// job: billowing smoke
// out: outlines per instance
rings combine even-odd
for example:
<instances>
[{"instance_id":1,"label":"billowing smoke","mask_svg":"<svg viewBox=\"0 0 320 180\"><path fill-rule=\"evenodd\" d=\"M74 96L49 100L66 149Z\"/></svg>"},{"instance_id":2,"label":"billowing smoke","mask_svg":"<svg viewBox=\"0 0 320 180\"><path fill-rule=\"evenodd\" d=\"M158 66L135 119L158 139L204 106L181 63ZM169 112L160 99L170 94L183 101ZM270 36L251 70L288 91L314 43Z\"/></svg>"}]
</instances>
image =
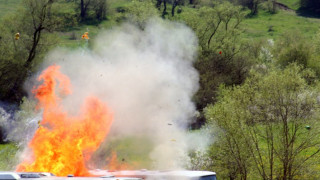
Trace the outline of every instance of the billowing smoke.
<instances>
[{"instance_id":1,"label":"billowing smoke","mask_svg":"<svg viewBox=\"0 0 320 180\"><path fill-rule=\"evenodd\" d=\"M15 107L10 109L10 105L6 104L1 104L0 109L0 123L2 139L5 142L14 142L14 145L8 145L1 149L1 155L2 153L1 161L5 162L1 168L1 170L14 170L17 163L19 163L20 154L23 152L19 150L24 150L25 145L32 139L34 133L38 127L38 123L41 119L41 114L39 111L35 111L35 102L25 99L19 110ZM5 109L1 107L7 107Z\"/></svg>"},{"instance_id":2,"label":"billowing smoke","mask_svg":"<svg viewBox=\"0 0 320 180\"><path fill-rule=\"evenodd\" d=\"M3 137L2 137L4 141L16 142L18 146L22 146L26 145L26 143L32 139L32 137L38 126L38 123L41 119L41 114L39 111L35 111L35 103L36 102L25 99L19 110L14 113L8 113L7 111L0 107L0 125L2 132L1 132Z\"/></svg>"},{"instance_id":3,"label":"billowing smoke","mask_svg":"<svg viewBox=\"0 0 320 180\"><path fill-rule=\"evenodd\" d=\"M198 88L198 74L193 65L197 50L197 38L190 28L182 24L157 20L151 20L143 30L133 25L128 24L100 33L95 40L90 39L93 50L81 49L76 50L56 49L47 56L43 68L53 64L61 66L61 71L71 79L73 94L63 99L63 105L68 108L69 113L76 114L85 97L93 95L105 102L112 109L114 116L114 121L111 128L111 132L108 138L137 137L143 137L152 143L148 157L153 161L153 168L157 169L180 168L186 163L181 160L185 157L188 150L199 145L194 142L190 143L190 138L186 135L188 126L195 118L195 107L191 98ZM140 143L136 146L144 146L149 143ZM197 139L193 135L191 139ZM128 154L132 150L128 149Z\"/></svg>"}]
</instances>

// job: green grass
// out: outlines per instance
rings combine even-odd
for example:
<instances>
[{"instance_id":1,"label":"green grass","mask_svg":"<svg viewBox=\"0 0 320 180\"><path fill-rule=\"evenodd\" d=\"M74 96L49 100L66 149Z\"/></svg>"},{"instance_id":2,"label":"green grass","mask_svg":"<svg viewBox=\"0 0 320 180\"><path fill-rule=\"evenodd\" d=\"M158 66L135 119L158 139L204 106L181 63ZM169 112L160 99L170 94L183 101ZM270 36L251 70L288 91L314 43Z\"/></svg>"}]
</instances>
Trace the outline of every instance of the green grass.
<instances>
[{"instance_id":1,"label":"green grass","mask_svg":"<svg viewBox=\"0 0 320 180\"><path fill-rule=\"evenodd\" d=\"M4 16L6 14L10 13L15 12L15 11L20 5L21 0L0 0L0 18Z\"/></svg>"},{"instance_id":2,"label":"green grass","mask_svg":"<svg viewBox=\"0 0 320 180\"><path fill-rule=\"evenodd\" d=\"M71 28L66 31L62 32L57 32L58 37L60 41L59 46L71 48L75 48L84 47L88 45L86 41L87 40L82 40L81 37L82 36L84 32L89 32L89 45L90 47L90 42L92 42L99 33L102 30L109 29L113 26L119 25L119 24L116 20L115 16L118 12L116 11L118 7L124 7L128 6L129 3L130 5L131 0L109 0L108 3L107 19L101 22L94 24L90 25L85 23L80 24L77 26Z\"/></svg>"},{"instance_id":3,"label":"green grass","mask_svg":"<svg viewBox=\"0 0 320 180\"><path fill-rule=\"evenodd\" d=\"M12 170L13 169L17 159L16 154L17 150L18 152L18 147L16 145L12 144L0 144L0 171Z\"/></svg>"},{"instance_id":4,"label":"green grass","mask_svg":"<svg viewBox=\"0 0 320 180\"><path fill-rule=\"evenodd\" d=\"M277 2L284 4L290 8L294 10L296 10L300 8L300 0L277 0Z\"/></svg>"},{"instance_id":5,"label":"green grass","mask_svg":"<svg viewBox=\"0 0 320 180\"><path fill-rule=\"evenodd\" d=\"M132 1L133 0L109 0L108 3L110 9L115 9L119 7L124 7L128 5L128 3Z\"/></svg>"},{"instance_id":6,"label":"green grass","mask_svg":"<svg viewBox=\"0 0 320 180\"><path fill-rule=\"evenodd\" d=\"M300 32L310 39L318 32L320 25L320 20L316 18L310 18L299 16L294 12L290 12L282 10L275 14L271 14L260 9L259 15L244 19L242 26L244 30L243 37L251 39L269 38L276 39L280 36L289 31L296 31ZM113 26L120 24L115 17L119 14L116 9L120 7L125 7L130 4L131 0L110 0L108 3L108 14L107 19L99 23L89 25L87 24L81 24L69 28L62 32L57 32L57 35L60 41L58 46L74 48L87 46L86 45L85 41L80 38L84 32L89 32L89 38L90 36L89 44L102 29L109 29ZM0 19L5 14L12 12L19 7L19 2L22 0L0 0ZM278 0L278 2L282 3L295 10L299 8L299 0ZM75 4L71 3L65 3L60 10L69 13L75 13L74 8ZM183 11L186 12L193 11L193 8L183 7ZM168 12L170 12L170 6L168 6ZM176 16L180 16L177 13Z\"/></svg>"},{"instance_id":7,"label":"green grass","mask_svg":"<svg viewBox=\"0 0 320 180\"><path fill-rule=\"evenodd\" d=\"M96 165L100 166L100 168L107 168L108 159L112 156L112 153L116 152L117 158L117 162L121 164L128 165L129 168L136 169L148 168L149 170L152 166L151 161L149 155L152 150L153 146L152 142L148 138L140 136L129 136L131 137L114 138L108 139L107 142L103 143L100 147L94 154L92 158Z\"/></svg>"},{"instance_id":8,"label":"green grass","mask_svg":"<svg viewBox=\"0 0 320 180\"><path fill-rule=\"evenodd\" d=\"M276 39L284 33L291 31L294 32L301 32L305 37L310 39L314 37L314 36L318 31L320 27L320 19L313 18L309 18L298 16L293 12L290 12L281 10L276 14L271 14L267 12L261 10L257 16L245 19L241 26L246 29L243 35L247 38L269 38Z\"/></svg>"}]
</instances>

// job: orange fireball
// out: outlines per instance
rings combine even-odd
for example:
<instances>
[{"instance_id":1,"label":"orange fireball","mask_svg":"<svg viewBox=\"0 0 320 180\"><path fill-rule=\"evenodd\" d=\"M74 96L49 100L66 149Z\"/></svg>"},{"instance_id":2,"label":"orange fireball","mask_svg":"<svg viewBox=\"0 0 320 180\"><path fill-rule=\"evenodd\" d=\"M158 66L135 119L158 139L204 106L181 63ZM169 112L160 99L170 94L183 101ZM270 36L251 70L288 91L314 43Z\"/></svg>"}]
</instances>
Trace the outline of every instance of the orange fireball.
<instances>
[{"instance_id":1,"label":"orange fireball","mask_svg":"<svg viewBox=\"0 0 320 180\"><path fill-rule=\"evenodd\" d=\"M51 172L60 176L64 176L71 174L78 176L90 176L86 164L91 157L106 137L110 129L113 119L109 109L101 100L93 96L87 97L79 113L75 116L69 115L62 105L60 96L71 94L71 86L69 78L60 72L60 66L54 65L49 67L39 76L38 80L44 82L33 91L38 101L38 108L43 108L43 116L40 125L28 146L33 152L32 157L28 157L21 163L17 167L16 171L33 172Z\"/></svg>"},{"instance_id":2,"label":"orange fireball","mask_svg":"<svg viewBox=\"0 0 320 180\"><path fill-rule=\"evenodd\" d=\"M82 35L82 39L84 39L88 40L89 38L88 34L89 36L89 34L90 33L86 32Z\"/></svg>"}]
</instances>

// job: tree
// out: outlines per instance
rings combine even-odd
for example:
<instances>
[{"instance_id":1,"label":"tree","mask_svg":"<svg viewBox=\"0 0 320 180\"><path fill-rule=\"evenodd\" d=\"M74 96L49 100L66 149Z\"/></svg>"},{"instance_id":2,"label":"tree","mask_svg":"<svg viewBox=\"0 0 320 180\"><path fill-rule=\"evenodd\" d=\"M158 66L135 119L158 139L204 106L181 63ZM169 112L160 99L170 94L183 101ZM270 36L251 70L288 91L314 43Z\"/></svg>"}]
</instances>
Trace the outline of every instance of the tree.
<instances>
[{"instance_id":1,"label":"tree","mask_svg":"<svg viewBox=\"0 0 320 180\"><path fill-rule=\"evenodd\" d=\"M251 15L255 15L258 14L258 7L261 1L262 0L238 0L240 5L247 7L251 10Z\"/></svg>"},{"instance_id":2,"label":"tree","mask_svg":"<svg viewBox=\"0 0 320 180\"><path fill-rule=\"evenodd\" d=\"M218 3L213 6L215 7L203 7L187 14L182 14L181 20L185 21L196 33L199 39L199 44L202 50L214 49L221 48L221 46L231 38L230 34L236 38L240 33L240 29L239 25L240 25L244 17L244 15L239 6L233 6L231 3L226 2L222 3Z\"/></svg>"},{"instance_id":3,"label":"tree","mask_svg":"<svg viewBox=\"0 0 320 180\"><path fill-rule=\"evenodd\" d=\"M107 1L105 0L96 0L92 2L93 5L92 6L95 13L96 19L98 19L100 21L106 18L107 6Z\"/></svg>"},{"instance_id":4,"label":"tree","mask_svg":"<svg viewBox=\"0 0 320 180\"><path fill-rule=\"evenodd\" d=\"M240 169L244 166L236 162L250 155L248 164L253 164L251 172L247 172L248 176L255 179L276 179L289 180L294 179L303 174L306 169L311 169L313 165L307 163L318 158L320 150L319 146L320 127L318 121L320 111L318 100L319 84L315 82L310 86L304 77L309 76L312 72L305 70L295 64L291 64L283 70L275 68L272 68L265 74L252 71L250 76L243 85L232 88L221 88L219 100L215 105L209 106L206 110L206 117L216 126L221 127L222 138L226 144L221 145L228 152L235 156L234 161ZM309 175L309 179L316 178ZM227 160L221 159L227 164Z\"/></svg>"},{"instance_id":5,"label":"tree","mask_svg":"<svg viewBox=\"0 0 320 180\"><path fill-rule=\"evenodd\" d=\"M277 9L277 4L276 0L268 0L267 3L268 11L273 14L277 13L278 7Z\"/></svg>"},{"instance_id":6,"label":"tree","mask_svg":"<svg viewBox=\"0 0 320 180\"><path fill-rule=\"evenodd\" d=\"M79 19L83 22L87 20L95 19L99 21L100 21L106 18L107 8L107 0L74 0L74 3L76 3L76 11L78 14ZM69 2L71 1L66 1Z\"/></svg>"},{"instance_id":7,"label":"tree","mask_svg":"<svg viewBox=\"0 0 320 180\"><path fill-rule=\"evenodd\" d=\"M162 10L161 9L163 3L162 18L164 18L168 14L167 9L167 3L170 4L171 4L171 16L173 17L175 14L175 8L180 5L184 5L185 1L186 0L157 0L156 3L156 7L158 10Z\"/></svg>"},{"instance_id":8,"label":"tree","mask_svg":"<svg viewBox=\"0 0 320 180\"><path fill-rule=\"evenodd\" d=\"M156 5L156 6L158 9L159 11L161 8L162 3L163 5L162 17L164 18L167 13L168 15L167 10L167 0L157 0Z\"/></svg>"},{"instance_id":9,"label":"tree","mask_svg":"<svg viewBox=\"0 0 320 180\"><path fill-rule=\"evenodd\" d=\"M47 41L47 35L54 30L57 24L57 20L54 11L51 10L55 2L54 0L24 0L23 2L25 8L21 10L16 14L14 16L5 18L2 23L6 25L1 27L2 33L0 43L0 49L6 49L6 51L1 51L2 54L0 64L0 76L3 77L0 81L1 91L1 95L0 99L7 100L15 102L19 102L26 93L23 88L24 80L30 75L37 63L39 56L50 44L54 44L54 41ZM20 39L15 39L14 37L17 32L20 32Z\"/></svg>"},{"instance_id":10,"label":"tree","mask_svg":"<svg viewBox=\"0 0 320 180\"><path fill-rule=\"evenodd\" d=\"M284 67L292 63L296 63L306 68L308 67L308 62L311 58L311 56L313 53L312 43L308 42L306 38L303 37L301 33L294 31L296 32L287 32L282 35L275 44L274 53L275 54L277 59L277 63Z\"/></svg>"},{"instance_id":11,"label":"tree","mask_svg":"<svg viewBox=\"0 0 320 180\"><path fill-rule=\"evenodd\" d=\"M81 21L84 21L87 17L90 5L90 4L92 0L80 0L80 17Z\"/></svg>"},{"instance_id":12,"label":"tree","mask_svg":"<svg viewBox=\"0 0 320 180\"><path fill-rule=\"evenodd\" d=\"M127 12L128 13L124 14L124 18L135 24L136 24L141 28L143 29L147 21L150 20L151 17L159 17L159 12L154 6L153 2L149 0L145 0L147 1L137 1L131 2L129 6L125 8Z\"/></svg>"},{"instance_id":13,"label":"tree","mask_svg":"<svg viewBox=\"0 0 320 180\"><path fill-rule=\"evenodd\" d=\"M173 0L172 3L172 7L171 12L172 18L175 14L175 8L178 6L184 5L185 3L185 1L183 0Z\"/></svg>"},{"instance_id":14,"label":"tree","mask_svg":"<svg viewBox=\"0 0 320 180\"><path fill-rule=\"evenodd\" d=\"M240 40L240 34L241 32L240 25L244 17L240 7L232 5L231 3L226 2L217 4L213 7L203 7L195 10L187 14L181 13L181 19L195 31L199 40L199 55L198 59L195 63L195 66L200 74L200 88L194 98L197 105L197 109L200 113L207 105L216 101L217 90L221 83L228 85L241 84L244 80L254 60L248 52L248 44ZM195 126L201 126L206 121L202 113L201 113Z\"/></svg>"}]
</instances>

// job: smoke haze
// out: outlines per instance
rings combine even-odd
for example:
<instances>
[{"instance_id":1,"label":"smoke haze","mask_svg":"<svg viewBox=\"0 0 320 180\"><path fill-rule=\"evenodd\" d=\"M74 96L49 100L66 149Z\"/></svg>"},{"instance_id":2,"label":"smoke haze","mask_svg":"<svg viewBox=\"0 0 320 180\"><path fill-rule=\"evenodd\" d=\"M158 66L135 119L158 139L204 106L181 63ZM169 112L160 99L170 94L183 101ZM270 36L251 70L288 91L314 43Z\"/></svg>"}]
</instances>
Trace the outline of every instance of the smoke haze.
<instances>
[{"instance_id":1,"label":"smoke haze","mask_svg":"<svg viewBox=\"0 0 320 180\"><path fill-rule=\"evenodd\" d=\"M61 72L65 74L70 78L72 86L72 95L63 98L63 105L68 109L69 113L76 114L85 97L96 96L110 107L114 115L114 120L109 137L144 136L154 143L149 156L154 163L153 167L157 169L182 168L184 164L180 159L185 157L188 150L199 146L193 141L202 141L195 135L187 137L187 127L194 120L195 112L195 107L191 99L198 88L198 74L192 64L196 58L197 44L196 37L192 30L183 24L168 22L161 20L151 20L146 26L144 31L131 24L126 24L108 31L101 32L92 43L92 50L82 49L75 50L57 49L48 54L43 69L53 64L61 66Z\"/></svg>"}]
</instances>

